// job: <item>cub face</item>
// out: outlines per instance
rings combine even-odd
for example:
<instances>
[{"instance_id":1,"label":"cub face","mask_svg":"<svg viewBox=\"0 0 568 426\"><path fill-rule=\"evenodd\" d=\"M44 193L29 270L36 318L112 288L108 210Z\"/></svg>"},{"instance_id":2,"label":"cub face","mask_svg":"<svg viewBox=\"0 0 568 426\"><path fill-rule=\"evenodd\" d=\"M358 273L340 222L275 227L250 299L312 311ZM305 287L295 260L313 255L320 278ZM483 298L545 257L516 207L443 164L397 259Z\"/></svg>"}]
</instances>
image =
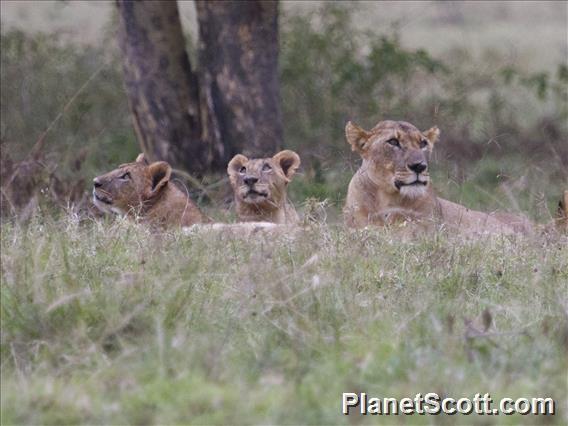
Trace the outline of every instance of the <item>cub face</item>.
<instances>
[{"instance_id":1,"label":"cub face","mask_svg":"<svg viewBox=\"0 0 568 426\"><path fill-rule=\"evenodd\" d=\"M152 203L152 200L156 199L167 186L171 176L171 166L167 163L162 161L149 164L141 153L134 162L120 165L117 169L97 177L93 181L93 202L102 212L120 214L137 213L147 204Z\"/></svg>"},{"instance_id":2,"label":"cub face","mask_svg":"<svg viewBox=\"0 0 568 426\"><path fill-rule=\"evenodd\" d=\"M300 157L294 151L284 150L270 158L250 159L243 155L238 154L229 162L227 170L237 201L260 208L277 209L285 198L287 185L291 180L300 165Z\"/></svg>"},{"instance_id":3,"label":"cub face","mask_svg":"<svg viewBox=\"0 0 568 426\"><path fill-rule=\"evenodd\" d=\"M345 129L347 142L351 145L352 150L358 152L363 159L362 171L367 174L371 181L384 190L391 193L399 193L402 197L415 198L423 196L430 184L428 161L434 145L439 138L439 131L436 126L424 132L419 131L416 127L409 123L401 121L381 121L370 132L348 121Z\"/></svg>"}]
</instances>

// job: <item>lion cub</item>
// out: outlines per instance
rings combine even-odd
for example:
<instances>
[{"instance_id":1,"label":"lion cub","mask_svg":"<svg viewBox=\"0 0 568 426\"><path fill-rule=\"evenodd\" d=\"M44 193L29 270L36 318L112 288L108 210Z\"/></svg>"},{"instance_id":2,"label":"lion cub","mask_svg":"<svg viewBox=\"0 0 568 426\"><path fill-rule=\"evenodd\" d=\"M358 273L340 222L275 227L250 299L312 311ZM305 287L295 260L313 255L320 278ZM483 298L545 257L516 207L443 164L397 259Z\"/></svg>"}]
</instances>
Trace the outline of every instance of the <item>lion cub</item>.
<instances>
[{"instance_id":1,"label":"lion cub","mask_svg":"<svg viewBox=\"0 0 568 426\"><path fill-rule=\"evenodd\" d=\"M229 163L227 169L230 180L235 196L236 210L239 220L248 222L253 221L264 221L279 224L295 224L298 220L298 216L293 206L289 203L286 192L288 184L300 165L300 157L294 151L284 150L270 158L250 159L240 154L236 155Z\"/></svg>"},{"instance_id":2,"label":"lion cub","mask_svg":"<svg viewBox=\"0 0 568 426\"><path fill-rule=\"evenodd\" d=\"M93 201L96 207L103 212L121 214L139 218L146 222L164 226L187 226L208 221L186 194L176 187L170 180L172 170L170 165L163 161L149 163L143 154L139 154L135 162L120 165L118 169L94 178Z\"/></svg>"}]
</instances>

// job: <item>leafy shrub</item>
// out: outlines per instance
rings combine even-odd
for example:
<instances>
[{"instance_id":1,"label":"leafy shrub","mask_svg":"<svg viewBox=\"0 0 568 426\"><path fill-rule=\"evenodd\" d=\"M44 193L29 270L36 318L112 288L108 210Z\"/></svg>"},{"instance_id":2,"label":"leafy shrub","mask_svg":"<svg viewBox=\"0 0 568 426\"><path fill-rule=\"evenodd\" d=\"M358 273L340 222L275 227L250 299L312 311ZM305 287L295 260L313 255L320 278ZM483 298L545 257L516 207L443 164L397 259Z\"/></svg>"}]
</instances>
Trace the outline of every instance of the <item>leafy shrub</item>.
<instances>
[{"instance_id":1,"label":"leafy shrub","mask_svg":"<svg viewBox=\"0 0 568 426\"><path fill-rule=\"evenodd\" d=\"M337 147L347 119L359 120L371 125L380 116L403 116L414 101L412 91L403 89L409 78L427 78L435 74L448 72L446 67L423 50L404 50L396 36L381 36L362 32L353 25L350 9L339 6L325 6L318 14L318 19L312 14L290 17L283 23L281 65L283 100L287 143L296 149L329 154L329 149L338 148L345 152L343 142Z\"/></svg>"},{"instance_id":2,"label":"leafy shrub","mask_svg":"<svg viewBox=\"0 0 568 426\"><path fill-rule=\"evenodd\" d=\"M563 63L554 76L547 72L525 73L511 64L507 64L491 51L476 59L468 50L455 48L444 60L431 57L425 50L410 50L401 45L396 33L385 35L361 30L353 21L353 8L328 4L311 14L290 16L284 21L282 35L281 73L287 143L297 149L315 153L329 153L338 148L344 151L343 128L347 120L354 119L369 127L382 118L405 119L424 127L436 123L442 128L444 137L452 145L447 150L455 160L470 161L488 153L482 146L505 131L508 135L498 149L490 150L491 155L508 155L519 150L533 151L535 145L522 143L523 139L534 140L534 135L543 133L543 122L554 129L554 135L545 141L561 149L562 156L567 155L561 136L568 133L567 117L568 71Z\"/></svg>"},{"instance_id":3,"label":"leafy shrub","mask_svg":"<svg viewBox=\"0 0 568 426\"><path fill-rule=\"evenodd\" d=\"M92 160L92 168L100 167L107 168L109 163L117 163L132 158L137 149L130 122L127 100L122 87L122 77L116 54L112 49L103 47L79 46L61 42L58 34L25 34L19 31L1 34L1 81L2 89L0 97L2 114L1 123L2 141L15 160L21 160L31 149L46 129L53 126L46 136L46 150L50 157L56 158L62 170L66 160L72 160L80 149L87 149Z\"/></svg>"}]
</instances>

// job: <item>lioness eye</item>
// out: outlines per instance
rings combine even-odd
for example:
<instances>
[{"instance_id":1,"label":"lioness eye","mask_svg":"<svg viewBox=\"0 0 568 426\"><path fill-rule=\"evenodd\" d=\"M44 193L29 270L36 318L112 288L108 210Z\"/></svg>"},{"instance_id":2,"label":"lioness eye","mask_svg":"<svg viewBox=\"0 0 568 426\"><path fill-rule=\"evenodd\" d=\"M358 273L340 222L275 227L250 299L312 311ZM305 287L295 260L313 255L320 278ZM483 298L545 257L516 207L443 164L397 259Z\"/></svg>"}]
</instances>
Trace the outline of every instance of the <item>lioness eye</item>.
<instances>
[{"instance_id":1,"label":"lioness eye","mask_svg":"<svg viewBox=\"0 0 568 426\"><path fill-rule=\"evenodd\" d=\"M400 144L397 138L392 138L388 140L387 143L393 146L398 147L400 148Z\"/></svg>"},{"instance_id":2,"label":"lioness eye","mask_svg":"<svg viewBox=\"0 0 568 426\"><path fill-rule=\"evenodd\" d=\"M428 146L428 142L425 140L421 140L420 144L420 148L424 148Z\"/></svg>"},{"instance_id":3,"label":"lioness eye","mask_svg":"<svg viewBox=\"0 0 568 426\"><path fill-rule=\"evenodd\" d=\"M130 179L130 177L131 177L129 172L128 172L124 173L124 174L120 176L120 179Z\"/></svg>"},{"instance_id":4,"label":"lioness eye","mask_svg":"<svg viewBox=\"0 0 568 426\"><path fill-rule=\"evenodd\" d=\"M266 171L270 171L272 169L270 165L268 164L264 164L263 167L263 169L261 170Z\"/></svg>"},{"instance_id":5,"label":"lioness eye","mask_svg":"<svg viewBox=\"0 0 568 426\"><path fill-rule=\"evenodd\" d=\"M243 174L246 172L246 166L245 168L244 166L240 168L239 172Z\"/></svg>"}]
</instances>

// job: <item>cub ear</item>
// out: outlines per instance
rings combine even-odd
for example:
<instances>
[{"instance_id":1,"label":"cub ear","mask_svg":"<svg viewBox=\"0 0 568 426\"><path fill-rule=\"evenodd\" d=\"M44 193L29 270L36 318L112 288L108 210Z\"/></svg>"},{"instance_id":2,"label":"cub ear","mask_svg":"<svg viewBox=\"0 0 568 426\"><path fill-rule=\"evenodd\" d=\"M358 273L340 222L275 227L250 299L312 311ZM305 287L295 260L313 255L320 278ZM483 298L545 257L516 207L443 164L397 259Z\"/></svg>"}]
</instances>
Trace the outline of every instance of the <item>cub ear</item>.
<instances>
[{"instance_id":1,"label":"cub ear","mask_svg":"<svg viewBox=\"0 0 568 426\"><path fill-rule=\"evenodd\" d=\"M228 164L227 168L227 172L229 176L232 176L239 172L239 171L249 159L245 156L241 154L237 154L232 158Z\"/></svg>"},{"instance_id":2,"label":"cub ear","mask_svg":"<svg viewBox=\"0 0 568 426\"><path fill-rule=\"evenodd\" d=\"M293 176L299 167L301 163L300 157L296 152L289 150L283 150L272 157L272 160L281 167L287 179L290 180Z\"/></svg>"},{"instance_id":3,"label":"cub ear","mask_svg":"<svg viewBox=\"0 0 568 426\"><path fill-rule=\"evenodd\" d=\"M369 146L369 141L371 134L363 129L350 121L346 124L345 133L347 141L351 146L352 151L360 152L358 153L362 154L367 150Z\"/></svg>"},{"instance_id":4,"label":"cub ear","mask_svg":"<svg viewBox=\"0 0 568 426\"><path fill-rule=\"evenodd\" d=\"M159 161L160 162L155 162L149 165L148 168L151 179L151 188L150 195L154 195L156 194L167 185L170 179L172 170L171 166L167 162Z\"/></svg>"},{"instance_id":5,"label":"cub ear","mask_svg":"<svg viewBox=\"0 0 568 426\"><path fill-rule=\"evenodd\" d=\"M440 132L439 128L436 126L433 127L423 132L425 136L430 142L430 143L434 144L439 140Z\"/></svg>"},{"instance_id":6,"label":"cub ear","mask_svg":"<svg viewBox=\"0 0 568 426\"><path fill-rule=\"evenodd\" d=\"M137 163L141 163L145 165L149 165L149 163L147 159L146 158L144 153L140 153L137 157L135 161Z\"/></svg>"}]
</instances>

